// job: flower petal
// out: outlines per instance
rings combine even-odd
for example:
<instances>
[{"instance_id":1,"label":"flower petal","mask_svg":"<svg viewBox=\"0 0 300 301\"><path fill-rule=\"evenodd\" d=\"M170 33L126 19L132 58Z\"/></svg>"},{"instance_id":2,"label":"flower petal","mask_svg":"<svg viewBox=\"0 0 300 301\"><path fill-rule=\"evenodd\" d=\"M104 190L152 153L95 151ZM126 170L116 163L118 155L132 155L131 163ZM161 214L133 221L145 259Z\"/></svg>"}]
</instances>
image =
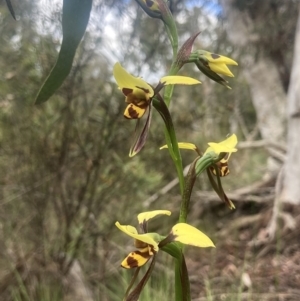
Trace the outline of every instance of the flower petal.
<instances>
[{"instance_id":1,"label":"flower petal","mask_svg":"<svg viewBox=\"0 0 300 301\"><path fill-rule=\"evenodd\" d=\"M233 73L230 70L227 66L227 65L223 63L219 63L209 62L208 65L210 69L216 73L224 75L230 77L234 77Z\"/></svg>"},{"instance_id":2,"label":"flower petal","mask_svg":"<svg viewBox=\"0 0 300 301\"><path fill-rule=\"evenodd\" d=\"M194 150L194 152L197 148L195 144L183 142L179 142L178 145L179 148L181 149ZM159 150L164 149L168 148L168 145L165 145L159 148L161 149Z\"/></svg>"},{"instance_id":3,"label":"flower petal","mask_svg":"<svg viewBox=\"0 0 300 301\"><path fill-rule=\"evenodd\" d=\"M195 79L190 77L180 76L165 76L160 79L160 82L164 84L165 85L172 85L176 84L189 85L201 84L201 82Z\"/></svg>"},{"instance_id":4,"label":"flower petal","mask_svg":"<svg viewBox=\"0 0 300 301\"><path fill-rule=\"evenodd\" d=\"M138 88L143 90L150 96L148 97L152 97L154 93L153 88L146 82L143 79L135 77L130 74L123 68L119 62L118 62L114 65L113 70L113 74L118 85L121 89L125 88L130 89L134 89Z\"/></svg>"},{"instance_id":5,"label":"flower petal","mask_svg":"<svg viewBox=\"0 0 300 301\"><path fill-rule=\"evenodd\" d=\"M217 184L212 174L212 173L210 169L207 169L207 174L210 182L213 188L220 198L220 199L226 203L231 210L234 209L235 209L235 207L232 201L228 198L223 189L221 181L219 176L218 175L218 174L216 175L217 179Z\"/></svg>"},{"instance_id":6,"label":"flower petal","mask_svg":"<svg viewBox=\"0 0 300 301\"><path fill-rule=\"evenodd\" d=\"M196 228L188 224L184 223L179 223L174 226L173 227L169 236L173 236L173 241L177 241L182 243L184 244L191 245L199 247L215 247L213 243L209 237Z\"/></svg>"},{"instance_id":7,"label":"flower petal","mask_svg":"<svg viewBox=\"0 0 300 301\"><path fill-rule=\"evenodd\" d=\"M204 55L207 59L210 62L218 64L234 65L238 65L238 63L232 59L225 56L219 55L220 54L211 53L206 51Z\"/></svg>"},{"instance_id":8,"label":"flower petal","mask_svg":"<svg viewBox=\"0 0 300 301\"><path fill-rule=\"evenodd\" d=\"M153 256L148 253L148 247L146 247L146 248L132 252L122 261L121 266L124 268L128 269L142 266Z\"/></svg>"},{"instance_id":9,"label":"flower petal","mask_svg":"<svg viewBox=\"0 0 300 301\"><path fill-rule=\"evenodd\" d=\"M218 154L222 152L230 153L238 151L237 150L235 147L237 143L237 138L235 134L232 134L232 135L223 141L219 142L221 143L217 143L211 142L207 144L210 146L206 151L205 153L210 152L208 151L213 151Z\"/></svg>"},{"instance_id":10,"label":"flower petal","mask_svg":"<svg viewBox=\"0 0 300 301\"><path fill-rule=\"evenodd\" d=\"M167 210L155 210L151 211L145 212L138 214L138 220L139 224L140 224L144 223L153 218L159 215L166 215L170 216L171 214L171 212Z\"/></svg>"},{"instance_id":11,"label":"flower petal","mask_svg":"<svg viewBox=\"0 0 300 301\"><path fill-rule=\"evenodd\" d=\"M148 114L147 118L144 125L142 129L140 131L140 119L137 120L137 122L135 130L135 135L134 142L129 152L129 157L133 157L134 156L139 152L141 151L144 146L146 142L150 127L152 115L152 105L149 105Z\"/></svg>"},{"instance_id":12,"label":"flower petal","mask_svg":"<svg viewBox=\"0 0 300 301\"><path fill-rule=\"evenodd\" d=\"M145 243L151 246L152 246L153 250L157 252L159 248L158 247L158 243L153 239L151 235L147 234L138 234L136 229L134 227L127 225L122 225L118 222L115 223L115 224L119 229L120 230L125 233L129 236L135 239Z\"/></svg>"},{"instance_id":13,"label":"flower petal","mask_svg":"<svg viewBox=\"0 0 300 301\"><path fill-rule=\"evenodd\" d=\"M143 116L146 111L147 108L141 108L131 103L126 108L124 112L124 117L128 119L139 119Z\"/></svg>"},{"instance_id":14,"label":"flower petal","mask_svg":"<svg viewBox=\"0 0 300 301\"><path fill-rule=\"evenodd\" d=\"M138 301L140 296L141 292L145 286L149 279L152 273L154 266L155 266L156 256L153 256L153 258L148 269L147 270L145 274L133 290L128 294L132 286L133 285L130 285L126 292L126 294L123 300L124 301ZM135 273L132 279L134 281L130 283L133 284L133 283L136 278L137 274ZM138 272L140 269L139 267L136 271L138 274Z\"/></svg>"}]
</instances>

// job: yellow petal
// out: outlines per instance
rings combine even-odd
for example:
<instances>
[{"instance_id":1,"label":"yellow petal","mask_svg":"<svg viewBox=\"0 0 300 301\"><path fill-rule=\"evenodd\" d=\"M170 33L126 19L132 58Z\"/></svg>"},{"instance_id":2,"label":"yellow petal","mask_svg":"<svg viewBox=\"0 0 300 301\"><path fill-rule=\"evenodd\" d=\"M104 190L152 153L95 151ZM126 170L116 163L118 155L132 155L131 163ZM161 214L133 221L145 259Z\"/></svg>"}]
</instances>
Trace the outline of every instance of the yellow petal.
<instances>
[{"instance_id":1,"label":"yellow petal","mask_svg":"<svg viewBox=\"0 0 300 301\"><path fill-rule=\"evenodd\" d=\"M218 54L207 52L206 51L205 56L209 62L229 65L238 65L238 63L232 59L225 56L220 55Z\"/></svg>"},{"instance_id":2,"label":"yellow petal","mask_svg":"<svg viewBox=\"0 0 300 301\"><path fill-rule=\"evenodd\" d=\"M237 150L235 147L237 143L237 138L235 134L232 134L232 135L223 141L219 143L217 143L211 142L207 144L210 146L205 153L207 153L210 148L211 150L209 151L213 151L218 154L222 152L233 153L231 152L236 152Z\"/></svg>"},{"instance_id":3,"label":"yellow petal","mask_svg":"<svg viewBox=\"0 0 300 301\"><path fill-rule=\"evenodd\" d=\"M157 252L159 248L158 247L158 243L150 236L152 235L144 234L138 234L136 229L134 227L127 225L122 225L118 222L115 223L115 224L119 229L120 230L125 233L131 237L136 239L147 244L152 246L153 250Z\"/></svg>"},{"instance_id":4,"label":"yellow petal","mask_svg":"<svg viewBox=\"0 0 300 301\"><path fill-rule=\"evenodd\" d=\"M230 77L234 77L233 73L232 73L226 65L227 64L222 63L218 63L210 62L208 64L211 70L215 72L216 73L224 75Z\"/></svg>"},{"instance_id":5,"label":"yellow petal","mask_svg":"<svg viewBox=\"0 0 300 301\"><path fill-rule=\"evenodd\" d=\"M181 76L165 76L160 79L160 82L164 84L165 85L172 85L176 84L189 85L201 84L201 82L195 79L189 77Z\"/></svg>"},{"instance_id":6,"label":"yellow petal","mask_svg":"<svg viewBox=\"0 0 300 301\"><path fill-rule=\"evenodd\" d=\"M155 210L153 211L145 212L138 214L138 220L139 224L140 224L144 223L153 218L159 215L166 215L170 216L171 214L171 212L167 210Z\"/></svg>"},{"instance_id":7,"label":"yellow petal","mask_svg":"<svg viewBox=\"0 0 300 301\"><path fill-rule=\"evenodd\" d=\"M194 150L194 152L197 148L196 145L195 145L191 143L179 142L178 145L179 148L182 149Z\"/></svg>"},{"instance_id":8,"label":"yellow petal","mask_svg":"<svg viewBox=\"0 0 300 301\"><path fill-rule=\"evenodd\" d=\"M188 224L184 223L177 223L172 229L170 235L174 237L172 241L177 241L182 243L184 244L191 245L199 247L215 247L213 243L210 238L196 228Z\"/></svg>"},{"instance_id":9,"label":"yellow petal","mask_svg":"<svg viewBox=\"0 0 300 301\"><path fill-rule=\"evenodd\" d=\"M118 62L114 65L113 70L113 74L118 85L121 89L125 88L130 89L134 89L136 88L143 89L147 95L148 94L150 98L154 95L154 91L152 87L146 82L143 79L135 77L130 74L123 68L119 62Z\"/></svg>"},{"instance_id":10,"label":"yellow petal","mask_svg":"<svg viewBox=\"0 0 300 301\"><path fill-rule=\"evenodd\" d=\"M131 103L126 108L124 112L124 117L128 119L138 119L142 117L146 111L147 108L141 108Z\"/></svg>"},{"instance_id":11,"label":"yellow petal","mask_svg":"<svg viewBox=\"0 0 300 301\"><path fill-rule=\"evenodd\" d=\"M148 249L149 248L143 248L145 249L135 251L130 253L126 258L122 261L121 266L127 269L144 266L143 265L153 256L149 254Z\"/></svg>"},{"instance_id":12,"label":"yellow petal","mask_svg":"<svg viewBox=\"0 0 300 301\"><path fill-rule=\"evenodd\" d=\"M195 150L197 149L196 145L192 144L193 143L179 142L178 145L179 148L182 149ZM167 148L169 147L166 145L165 145L159 148L161 149L159 150Z\"/></svg>"}]
</instances>

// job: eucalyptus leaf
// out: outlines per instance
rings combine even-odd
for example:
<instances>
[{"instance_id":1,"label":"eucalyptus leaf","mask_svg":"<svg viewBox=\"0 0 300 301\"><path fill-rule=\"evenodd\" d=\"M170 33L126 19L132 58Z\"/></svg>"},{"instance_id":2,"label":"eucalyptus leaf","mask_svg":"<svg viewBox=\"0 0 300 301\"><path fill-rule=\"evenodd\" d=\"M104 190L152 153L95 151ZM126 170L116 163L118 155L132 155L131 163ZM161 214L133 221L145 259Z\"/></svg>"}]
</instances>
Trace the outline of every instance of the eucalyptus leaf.
<instances>
[{"instance_id":1,"label":"eucalyptus leaf","mask_svg":"<svg viewBox=\"0 0 300 301\"><path fill-rule=\"evenodd\" d=\"M64 0L63 3L62 29L63 33L63 38L61 48L55 65L48 76L37 95L35 103L38 104L42 103L48 100L62 84L70 72L75 54L78 46L86 30L90 15L92 4L92 0Z\"/></svg>"},{"instance_id":2,"label":"eucalyptus leaf","mask_svg":"<svg viewBox=\"0 0 300 301\"><path fill-rule=\"evenodd\" d=\"M10 13L15 20L16 20L15 14L14 11L12 4L10 0L6 0L6 3Z\"/></svg>"}]
</instances>

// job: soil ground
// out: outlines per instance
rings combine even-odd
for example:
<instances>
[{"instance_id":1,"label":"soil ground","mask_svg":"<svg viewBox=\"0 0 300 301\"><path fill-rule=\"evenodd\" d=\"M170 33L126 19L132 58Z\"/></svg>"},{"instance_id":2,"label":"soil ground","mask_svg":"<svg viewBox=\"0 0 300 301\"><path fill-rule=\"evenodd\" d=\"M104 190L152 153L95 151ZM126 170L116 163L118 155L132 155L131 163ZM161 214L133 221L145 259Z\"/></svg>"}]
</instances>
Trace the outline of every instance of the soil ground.
<instances>
[{"instance_id":1,"label":"soil ground","mask_svg":"<svg viewBox=\"0 0 300 301\"><path fill-rule=\"evenodd\" d=\"M286 223L279 220L276 236L273 240L268 239L267 228L272 212L270 206L254 205L254 209L250 203L238 206L237 212L222 217L222 223L218 222L223 211L218 212L218 209L208 213L203 213L216 225L218 235L212 239L216 244L216 249L201 249L200 253L194 248L189 249L187 253L187 263L191 278L192 297L194 301L226 301L237 300L242 301L246 300L261 301L300 301L300 206L286 206L282 209L294 224L293 229L289 229ZM250 215L244 213L251 211Z\"/></svg>"}]
</instances>

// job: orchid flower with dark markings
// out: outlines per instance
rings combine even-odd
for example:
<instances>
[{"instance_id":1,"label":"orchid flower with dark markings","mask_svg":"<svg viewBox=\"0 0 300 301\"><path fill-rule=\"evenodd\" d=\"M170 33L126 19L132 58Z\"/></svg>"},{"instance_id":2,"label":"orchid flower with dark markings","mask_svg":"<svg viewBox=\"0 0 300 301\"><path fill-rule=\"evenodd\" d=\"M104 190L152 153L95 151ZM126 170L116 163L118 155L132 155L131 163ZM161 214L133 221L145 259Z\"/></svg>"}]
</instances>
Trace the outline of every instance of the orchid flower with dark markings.
<instances>
[{"instance_id":1,"label":"orchid flower with dark markings","mask_svg":"<svg viewBox=\"0 0 300 301\"><path fill-rule=\"evenodd\" d=\"M181 76L166 76L161 78L155 89L153 87L141 78L132 76L119 63L115 63L113 70L113 74L120 89L125 96L125 102L128 104L124 113L124 117L128 119L137 119L137 127L139 124L139 119L143 117L146 111L148 110L148 115L142 131L137 137L133 147L131 149L129 154L131 157L138 153L144 145L149 130L151 119L152 100L164 86L177 84L190 85L200 84L200 81L189 77Z\"/></svg>"},{"instance_id":2,"label":"orchid flower with dark markings","mask_svg":"<svg viewBox=\"0 0 300 301\"><path fill-rule=\"evenodd\" d=\"M238 63L232 59L225 56L224 56L206 51L202 50L198 50L197 52L199 56L199 59L202 60L209 69L214 72L220 74L230 77L234 77L233 73L231 72L227 66L228 65L238 65Z\"/></svg>"},{"instance_id":3,"label":"orchid flower with dark markings","mask_svg":"<svg viewBox=\"0 0 300 301\"><path fill-rule=\"evenodd\" d=\"M155 233L148 233L148 221L153 218L159 215L171 215L171 212L167 210L157 210L153 211L138 214L138 219L139 225L142 231L140 235L135 227L128 225L121 225L118 221L115 225L123 232L134 239L134 243L137 250L132 252L125 258L121 264L121 266L128 269L142 266L152 257L156 255L160 248L171 242L177 241L182 243L199 247L214 247L213 242L203 233L194 227L185 223L179 223L173 226L169 234L165 237Z\"/></svg>"},{"instance_id":4,"label":"orchid flower with dark markings","mask_svg":"<svg viewBox=\"0 0 300 301\"><path fill-rule=\"evenodd\" d=\"M230 89L231 89L226 80L219 75L224 75L230 77L234 77L233 73L229 69L226 65L238 65L238 63L232 59L222 55L209 52L210 51L202 50L200 49L192 52L192 48L195 40L200 33L200 31L189 38L182 46L178 53L176 63L179 69L186 63L195 63L198 69L208 77L218 83Z\"/></svg>"},{"instance_id":5,"label":"orchid flower with dark markings","mask_svg":"<svg viewBox=\"0 0 300 301\"><path fill-rule=\"evenodd\" d=\"M232 153L237 151L236 144L237 146L237 138L235 134L233 134L226 139L218 143L212 142L208 143L209 146L206 150L203 155L199 149L195 144L183 142L178 142L178 147L181 149L194 150L199 155L197 163L193 164L197 174L197 169L202 172L205 168L206 169L210 182L213 188L222 200L227 204L230 209L234 209L235 207L231 200L229 200L224 191L221 184L220 177L223 177L229 174L228 161ZM217 178L217 183L212 176L213 173ZM159 149L167 148L166 144Z\"/></svg>"},{"instance_id":6,"label":"orchid flower with dark markings","mask_svg":"<svg viewBox=\"0 0 300 301\"><path fill-rule=\"evenodd\" d=\"M167 210L155 210L153 211L145 212L138 214L138 222L142 232L140 235L135 227L128 225L121 225L118 221L114 224L123 232L134 239L134 244L137 250L133 251L125 258L121 264L121 266L127 269L136 268L134 275L123 300L128 301L134 301L138 300L140 294L150 277L154 267L157 253L161 249L177 259L177 255L183 256L180 248L176 244L177 241L183 244L199 247L215 247L210 238L196 228L185 223L178 223L172 227L170 233L166 236L162 236L157 233L148 232L148 221L153 218L160 215L169 215L172 213ZM147 271L140 281L133 290L132 287L137 277L141 267L147 263L151 257L152 260ZM188 277L187 274L184 276Z\"/></svg>"}]
</instances>

